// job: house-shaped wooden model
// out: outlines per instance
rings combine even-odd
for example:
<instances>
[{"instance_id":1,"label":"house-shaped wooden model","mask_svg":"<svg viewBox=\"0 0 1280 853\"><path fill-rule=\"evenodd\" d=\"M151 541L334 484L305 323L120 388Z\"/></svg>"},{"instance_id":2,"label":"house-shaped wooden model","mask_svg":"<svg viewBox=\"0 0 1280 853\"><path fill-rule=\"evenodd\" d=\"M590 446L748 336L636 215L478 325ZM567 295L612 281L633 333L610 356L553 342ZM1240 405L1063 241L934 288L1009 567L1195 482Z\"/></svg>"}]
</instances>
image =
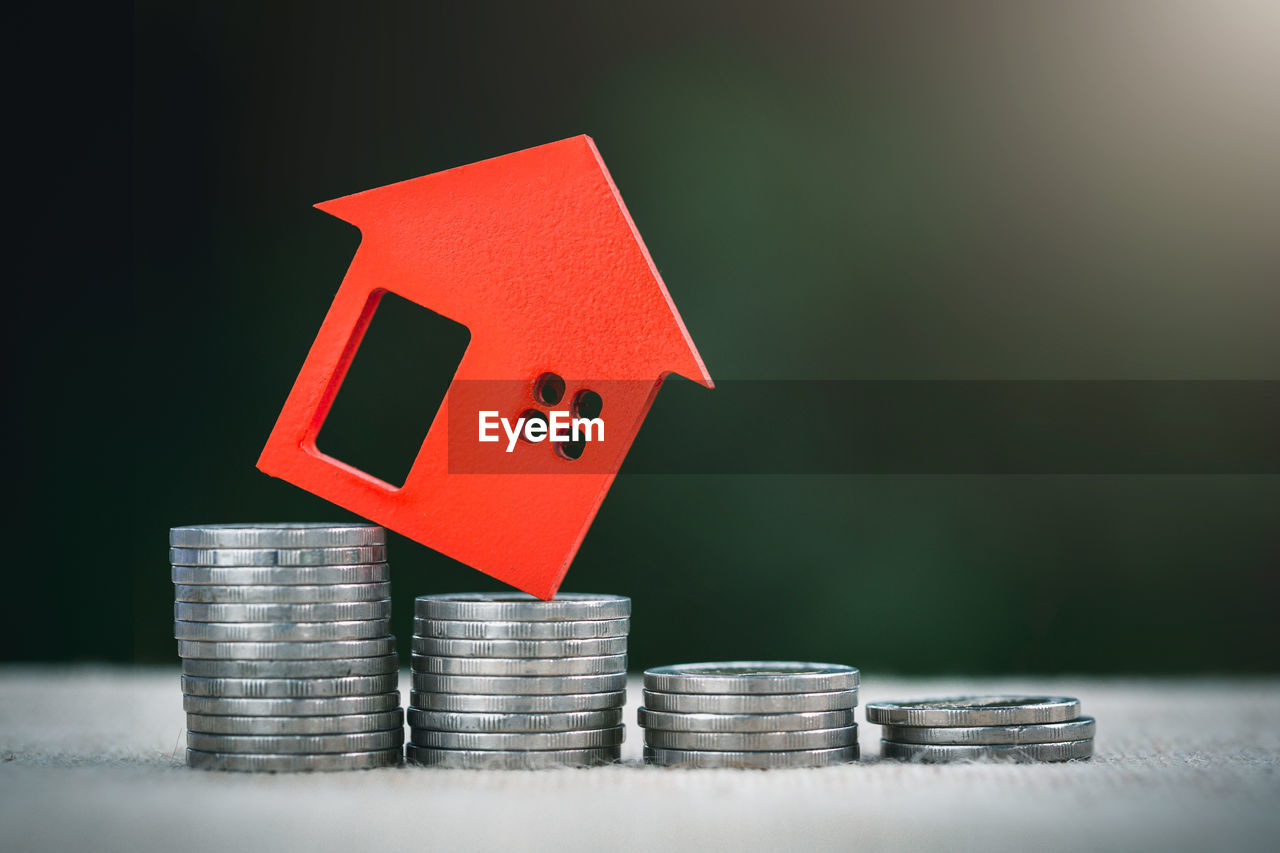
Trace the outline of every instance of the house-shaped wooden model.
<instances>
[{"instance_id":1,"label":"house-shaped wooden model","mask_svg":"<svg viewBox=\"0 0 1280 853\"><path fill-rule=\"evenodd\" d=\"M712 381L591 139L581 136L322 203L317 207L360 228L361 243L258 462L258 468L541 598L556 592L665 376L673 372L711 388ZM402 487L394 486L318 451L315 440L383 293L394 293L469 327L471 340ZM605 440L580 446L522 441L508 453L506 437L495 443L478 442L478 412L490 410L512 421L529 412L572 408L590 398L605 426Z\"/></svg>"}]
</instances>

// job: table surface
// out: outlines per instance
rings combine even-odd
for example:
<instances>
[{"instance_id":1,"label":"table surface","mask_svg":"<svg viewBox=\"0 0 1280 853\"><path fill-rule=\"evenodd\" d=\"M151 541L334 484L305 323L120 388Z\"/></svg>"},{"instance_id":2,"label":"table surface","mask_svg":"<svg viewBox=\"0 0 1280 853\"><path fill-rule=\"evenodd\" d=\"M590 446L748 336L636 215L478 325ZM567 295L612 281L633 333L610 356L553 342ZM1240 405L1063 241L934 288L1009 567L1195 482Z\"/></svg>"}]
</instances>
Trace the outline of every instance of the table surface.
<instances>
[{"instance_id":1,"label":"table surface","mask_svg":"<svg viewBox=\"0 0 1280 853\"><path fill-rule=\"evenodd\" d=\"M645 767L638 762L642 737L634 722L640 684L632 679L624 766L532 772L456 771L412 767L330 774L231 774L190 770L182 765L184 724L176 669L0 666L0 845L6 850L364 850L376 848L454 850L700 850L892 848L1118 850L1275 849L1280 829L1280 680L1016 679L897 679L863 675L862 701L966 692L1028 692L1078 696L1099 726L1094 760L1056 765L909 765L877 760L878 726L861 724L862 762L835 768L784 771L680 770Z\"/></svg>"}]
</instances>

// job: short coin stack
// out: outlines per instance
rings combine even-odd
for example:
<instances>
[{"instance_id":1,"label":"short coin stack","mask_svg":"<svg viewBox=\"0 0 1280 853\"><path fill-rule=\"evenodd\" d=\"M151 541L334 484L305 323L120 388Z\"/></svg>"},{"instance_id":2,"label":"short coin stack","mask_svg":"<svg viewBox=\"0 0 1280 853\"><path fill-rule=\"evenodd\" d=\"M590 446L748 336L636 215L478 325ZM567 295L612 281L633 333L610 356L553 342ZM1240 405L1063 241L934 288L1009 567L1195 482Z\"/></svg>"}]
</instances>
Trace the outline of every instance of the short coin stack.
<instances>
[{"instance_id":1,"label":"short coin stack","mask_svg":"<svg viewBox=\"0 0 1280 853\"><path fill-rule=\"evenodd\" d=\"M644 706L638 710L638 722L645 730L645 758L648 763L663 766L769 768L822 767L858 760L857 727L853 713L858 701L859 671L849 666L801 662L746 661L687 664L654 668L644 672Z\"/></svg>"},{"instance_id":2,"label":"short coin stack","mask_svg":"<svg viewBox=\"0 0 1280 853\"><path fill-rule=\"evenodd\" d=\"M187 722L187 764L199 768L254 771L348 770L399 764L404 735L395 640L389 631L390 591L384 529L367 524L283 524L177 526L170 533L172 576L175 587L175 633L183 666L182 685Z\"/></svg>"},{"instance_id":3,"label":"short coin stack","mask_svg":"<svg viewBox=\"0 0 1280 853\"><path fill-rule=\"evenodd\" d=\"M563 593L546 602L521 593L459 593L416 598L412 667L413 689L408 716L411 736L406 751L409 760L423 765L457 768L528 769L608 764L618 761L623 738L622 709L625 702L627 636L632 602L623 596Z\"/></svg>"},{"instance_id":4,"label":"short coin stack","mask_svg":"<svg viewBox=\"0 0 1280 853\"><path fill-rule=\"evenodd\" d=\"M1093 718L1080 716L1080 702L1075 698L1036 696L972 696L912 701L870 703L867 707L867 721L882 725L881 754L883 758L926 763L962 762L983 759L1023 762L1055 762L1091 758L1096 725Z\"/></svg>"}]
</instances>

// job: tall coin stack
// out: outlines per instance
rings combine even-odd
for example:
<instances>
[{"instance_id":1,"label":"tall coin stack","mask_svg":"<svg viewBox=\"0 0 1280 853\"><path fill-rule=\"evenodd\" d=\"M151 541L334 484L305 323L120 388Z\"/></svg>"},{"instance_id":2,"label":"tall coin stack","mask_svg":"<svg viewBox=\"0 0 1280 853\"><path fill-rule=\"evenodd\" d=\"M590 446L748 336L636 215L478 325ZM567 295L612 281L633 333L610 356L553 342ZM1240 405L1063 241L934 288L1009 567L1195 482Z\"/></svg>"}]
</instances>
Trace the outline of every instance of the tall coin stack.
<instances>
[{"instance_id":1,"label":"tall coin stack","mask_svg":"<svg viewBox=\"0 0 1280 853\"><path fill-rule=\"evenodd\" d=\"M638 710L638 722L645 731L645 762L662 766L706 767L775 768L821 767L857 761L859 755L854 710L858 699L859 671L853 667L821 663L748 661L673 665L644 671L644 706Z\"/></svg>"},{"instance_id":2,"label":"tall coin stack","mask_svg":"<svg viewBox=\"0 0 1280 853\"><path fill-rule=\"evenodd\" d=\"M183 705L187 715L187 764L198 768L255 771L350 770L399 764L404 736L395 641L390 632L390 588L384 529L370 524L271 524L199 525L173 528L170 534L172 577L175 587L175 633L182 662Z\"/></svg>"},{"instance_id":3,"label":"tall coin stack","mask_svg":"<svg viewBox=\"0 0 1280 853\"><path fill-rule=\"evenodd\" d=\"M629 597L565 592L546 602L521 593L424 595L415 600L411 702L408 714L411 742L406 748L408 760L424 765L458 768L527 769L608 764L618 761L623 740L622 709L625 702L627 637L631 604Z\"/></svg>"},{"instance_id":4,"label":"tall coin stack","mask_svg":"<svg viewBox=\"0 0 1280 853\"><path fill-rule=\"evenodd\" d=\"M878 702L867 705L867 721L882 725L881 758L928 763L964 762L982 759L1021 762L1055 762L1091 758L1096 725L1093 718L1080 716L1080 701L1067 697L1025 696L974 696L897 702Z\"/></svg>"}]
</instances>

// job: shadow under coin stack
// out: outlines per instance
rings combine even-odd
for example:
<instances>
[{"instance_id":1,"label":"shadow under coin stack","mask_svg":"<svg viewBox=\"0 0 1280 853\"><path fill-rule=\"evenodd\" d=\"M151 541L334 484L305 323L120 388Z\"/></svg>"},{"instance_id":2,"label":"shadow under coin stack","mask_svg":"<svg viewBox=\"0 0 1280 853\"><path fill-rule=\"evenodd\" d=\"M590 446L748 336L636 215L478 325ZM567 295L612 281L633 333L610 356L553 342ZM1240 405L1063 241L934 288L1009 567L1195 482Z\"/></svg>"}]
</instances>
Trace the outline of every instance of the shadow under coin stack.
<instances>
[{"instance_id":1,"label":"shadow under coin stack","mask_svg":"<svg viewBox=\"0 0 1280 853\"><path fill-rule=\"evenodd\" d=\"M645 762L670 767L730 767L759 769L817 767L853 762L859 758L854 710L858 699L859 671L849 666L801 662L750 661L672 665L644 671L644 706L638 710L638 722L645 731Z\"/></svg>"},{"instance_id":2,"label":"shadow under coin stack","mask_svg":"<svg viewBox=\"0 0 1280 853\"><path fill-rule=\"evenodd\" d=\"M412 665L413 690L408 715L411 743L405 748L409 761L437 767L485 769L532 769L609 764L618 761L623 740L622 709L625 702L627 637L632 601L623 596L565 593L548 602L520 593L425 595L416 599Z\"/></svg>"},{"instance_id":3,"label":"shadow under coin stack","mask_svg":"<svg viewBox=\"0 0 1280 853\"><path fill-rule=\"evenodd\" d=\"M1021 762L1056 762L1091 758L1096 725L1093 718L1080 716L1080 702L1075 698L1032 696L974 696L899 702L878 702L867 704L867 721L882 725L881 758L926 763L964 762L982 759Z\"/></svg>"},{"instance_id":4,"label":"shadow under coin stack","mask_svg":"<svg viewBox=\"0 0 1280 853\"><path fill-rule=\"evenodd\" d=\"M395 640L390 633L390 585L383 528L370 525L286 523L173 527L170 534L172 577L175 587L175 633L182 662L183 705L187 715L187 764L198 768L253 771L353 770L400 764L404 735Z\"/></svg>"}]
</instances>

